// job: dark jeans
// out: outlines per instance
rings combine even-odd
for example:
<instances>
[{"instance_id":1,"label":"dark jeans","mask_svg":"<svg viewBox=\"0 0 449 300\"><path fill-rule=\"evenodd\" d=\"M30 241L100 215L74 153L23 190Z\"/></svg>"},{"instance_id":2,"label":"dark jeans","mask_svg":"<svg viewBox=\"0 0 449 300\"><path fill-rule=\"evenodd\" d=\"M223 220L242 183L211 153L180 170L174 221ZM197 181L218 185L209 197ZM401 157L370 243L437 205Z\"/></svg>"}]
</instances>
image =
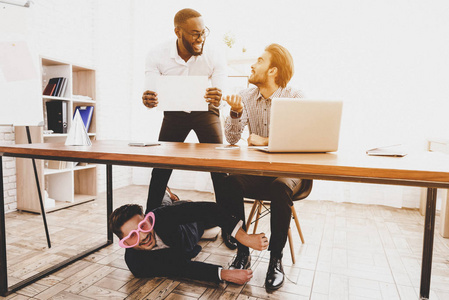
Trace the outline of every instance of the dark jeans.
<instances>
[{"instance_id":1,"label":"dark jeans","mask_svg":"<svg viewBox=\"0 0 449 300\"><path fill-rule=\"evenodd\" d=\"M273 177L269 177L250 175L230 175L225 178L223 188L224 193L220 205L224 209L230 214L235 216L245 222L244 201L244 197L253 199L268 200L271 202L271 209L270 222L271 234L269 248L271 252L271 256L282 258L282 251L286 243L291 217L292 196L298 192L301 185L301 179L295 178ZM239 243L239 251L249 252L248 248ZM246 223L243 228L246 230Z\"/></svg>"},{"instance_id":2,"label":"dark jeans","mask_svg":"<svg viewBox=\"0 0 449 300\"><path fill-rule=\"evenodd\" d=\"M222 129L219 117L217 111L195 111L190 113L182 112L165 112L164 117L159 136L159 141L178 142L183 142L192 129L196 134L200 143L223 143L223 138ZM169 180L173 169L163 169L153 168L148 195L146 213L155 208L160 206ZM214 190L216 195L220 195L221 183L226 174L220 173L211 173Z\"/></svg>"}]
</instances>

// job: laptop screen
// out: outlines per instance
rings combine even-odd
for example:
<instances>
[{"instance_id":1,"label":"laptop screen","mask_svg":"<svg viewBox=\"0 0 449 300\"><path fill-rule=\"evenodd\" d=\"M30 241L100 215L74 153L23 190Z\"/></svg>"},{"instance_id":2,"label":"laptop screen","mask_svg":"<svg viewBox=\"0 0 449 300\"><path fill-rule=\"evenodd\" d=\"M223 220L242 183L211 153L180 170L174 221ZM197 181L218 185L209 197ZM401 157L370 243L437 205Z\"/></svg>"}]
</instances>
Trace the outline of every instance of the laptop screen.
<instances>
[{"instance_id":1,"label":"laptop screen","mask_svg":"<svg viewBox=\"0 0 449 300\"><path fill-rule=\"evenodd\" d=\"M295 98L274 98L272 102L269 131L269 142L268 151L273 152L326 152L337 151L338 147L342 108L342 101L318 100Z\"/></svg>"}]
</instances>

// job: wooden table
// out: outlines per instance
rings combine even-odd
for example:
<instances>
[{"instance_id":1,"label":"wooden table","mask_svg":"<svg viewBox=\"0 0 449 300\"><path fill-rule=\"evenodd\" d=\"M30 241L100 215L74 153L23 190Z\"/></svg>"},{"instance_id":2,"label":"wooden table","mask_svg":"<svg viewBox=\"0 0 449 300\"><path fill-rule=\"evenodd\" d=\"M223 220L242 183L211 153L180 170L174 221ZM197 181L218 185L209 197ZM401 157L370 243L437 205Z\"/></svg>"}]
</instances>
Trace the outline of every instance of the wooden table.
<instances>
[{"instance_id":1,"label":"wooden table","mask_svg":"<svg viewBox=\"0 0 449 300\"><path fill-rule=\"evenodd\" d=\"M112 165L168 168L189 170L223 172L275 176L285 176L312 179L415 186L427 187L426 213L425 217L420 294L420 299L428 299L430 288L436 201L436 188L449 188L449 156L426 152L410 154L401 158L368 156L362 151L349 152L341 150L337 153L296 154L270 154L248 148L220 150L217 144L165 143L159 146L143 147L129 147L125 141L95 141L91 147L46 143L42 144L0 146L0 294L6 295L57 270L74 261L112 243L112 232L108 230L106 242L86 251L13 286L8 288L7 279L5 226L2 167L2 156L84 162L106 164L107 173L107 216L112 212Z\"/></svg>"}]
</instances>

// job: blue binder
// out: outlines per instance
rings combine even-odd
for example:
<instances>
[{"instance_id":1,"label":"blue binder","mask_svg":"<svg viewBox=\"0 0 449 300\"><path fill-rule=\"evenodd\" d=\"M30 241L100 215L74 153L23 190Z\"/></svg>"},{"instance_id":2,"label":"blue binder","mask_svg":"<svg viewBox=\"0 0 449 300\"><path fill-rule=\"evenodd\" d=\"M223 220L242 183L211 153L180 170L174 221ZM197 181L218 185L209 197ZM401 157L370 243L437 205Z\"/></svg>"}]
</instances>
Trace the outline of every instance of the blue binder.
<instances>
[{"instance_id":1,"label":"blue binder","mask_svg":"<svg viewBox=\"0 0 449 300\"><path fill-rule=\"evenodd\" d=\"M89 132L89 128L91 123L93 112L94 107L92 106L77 106L75 109L73 118L75 115L77 110L78 110L80 114L84 124L87 132Z\"/></svg>"}]
</instances>

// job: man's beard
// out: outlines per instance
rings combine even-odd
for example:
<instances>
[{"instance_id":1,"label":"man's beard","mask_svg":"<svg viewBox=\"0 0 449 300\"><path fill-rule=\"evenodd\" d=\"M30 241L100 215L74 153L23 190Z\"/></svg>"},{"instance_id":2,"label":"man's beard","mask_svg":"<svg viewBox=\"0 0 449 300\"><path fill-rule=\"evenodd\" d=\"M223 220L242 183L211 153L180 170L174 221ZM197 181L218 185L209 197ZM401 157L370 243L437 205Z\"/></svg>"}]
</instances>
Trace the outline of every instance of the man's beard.
<instances>
[{"instance_id":1,"label":"man's beard","mask_svg":"<svg viewBox=\"0 0 449 300\"><path fill-rule=\"evenodd\" d=\"M194 50L190 42L185 39L184 35L182 35L182 42L187 51L188 51L191 55L196 56L202 55L203 51L204 43L203 41L201 48L201 51L197 52Z\"/></svg>"},{"instance_id":2,"label":"man's beard","mask_svg":"<svg viewBox=\"0 0 449 300\"><path fill-rule=\"evenodd\" d=\"M248 80L249 83L258 86L262 86L266 84L268 80L268 76L266 71L265 73L261 75L256 75L254 72L253 76L250 76L250 78Z\"/></svg>"}]
</instances>

